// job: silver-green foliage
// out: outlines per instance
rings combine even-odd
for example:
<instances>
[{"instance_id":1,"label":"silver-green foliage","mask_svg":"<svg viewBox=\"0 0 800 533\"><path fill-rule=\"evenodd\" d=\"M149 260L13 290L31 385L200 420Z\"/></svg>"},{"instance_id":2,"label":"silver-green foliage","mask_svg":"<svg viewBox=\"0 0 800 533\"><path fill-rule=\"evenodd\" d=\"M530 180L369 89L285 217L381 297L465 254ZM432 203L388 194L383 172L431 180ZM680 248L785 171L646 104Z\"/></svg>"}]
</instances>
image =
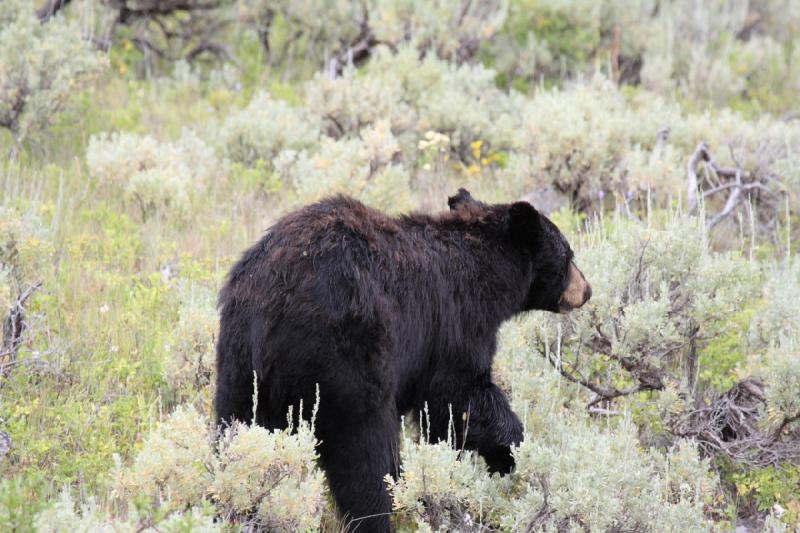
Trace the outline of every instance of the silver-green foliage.
<instances>
[{"instance_id":1,"label":"silver-green foliage","mask_svg":"<svg viewBox=\"0 0 800 533\"><path fill-rule=\"evenodd\" d=\"M254 511L256 524L267 530L314 530L318 528L325 508L325 489L322 472L316 468L315 440L311 427L301 422L296 433L291 435L288 431L270 431L258 426L239 425L232 428L223 436L211 491L220 508L232 515L247 515Z\"/></svg>"},{"instance_id":2,"label":"silver-green foliage","mask_svg":"<svg viewBox=\"0 0 800 533\"><path fill-rule=\"evenodd\" d=\"M219 319L215 304L216 299L213 291L208 288L186 280L178 280L176 290L178 301L178 318L172 333L172 341L164 350L169 353L164 363L165 371L165 378L174 390L187 389L198 391L203 390L212 380L214 374L215 344Z\"/></svg>"},{"instance_id":3,"label":"silver-green foliage","mask_svg":"<svg viewBox=\"0 0 800 533\"><path fill-rule=\"evenodd\" d=\"M793 350L789 349L777 350L769 354L766 364L765 381L767 385L766 395L768 416L770 422L785 425L800 420L800 361L795 346Z\"/></svg>"},{"instance_id":4,"label":"silver-green foliage","mask_svg":"<svg viewBox=\"0 0 800 533\"><path fill-rule=\"evenodd\" d=\"M716 253L709 250L704 229L697 219L678 216L671 219L662 230L637 222L600 223L587 237L589 245L581 249L578 259L593 287L593 298L585 308L564 318L536 316L538 327L534 327L534 346L556 366L571 376L615 390L631 387L645 390L684 386L692 394L696 383L698 351L712 338L730 333L735 326L729 319L753 297L758 277L757 268L737 253ZM622 372L622 386L612 386L611 368ZM611 367L597 366L599 357Z\"/></svg>"},{"instance_id":5,"label":"silver-green foliage","mask_svg":"<svg viewBox=\"0 0 800 533\"><path fill-rule=\"evenodd\" d=\"M42 533L70 533L78 531L90 531L100 533L215 533L223 531L222 524L215 519L215 510L211 505L195 506L169 513L157 512L144 512L130 503L123 516L116 516L104 509L95 499L91 499L85 504L78 506L68 491L64 490L56 502L36 516L35 525L36 531Z\"/></svg>"},{"instance_id":6,"label":"silver-green foliage","mask_svg":"<svg viewBox=\"0 0 800 533\"><path fill-rule=\"evenodd\" d=\"M221 436L211 430L208 418L189 406L181 406L164 421L148 433L143 446L130 465L124 465L119 459L112 474L111 495L118 501L124 502L142 496L166 510L208 506L212 502L222 515L273 530L314 530L319 527L324 507L325 490L322 472L316 468L316 441L309 424L300 423L294 435L288 431L270 431L255 425L238 424L226 430Z\"/></svg>"},{"instance_id":7,"label":"silver-green foliage","mask_svg":"<svg viewBox=\"0 0 800 533\"><path fill-rule=\"evenodd\" d=\"M369 204L380 208L401 211L409 207L409 174L402 166L391 163L400 148L386 121L379 121L372 127L365 127L358 138L336 141L325 137L316 149L303 151L285 150L276 157L274 164L282 182L289 184L304 201L316 200L327 195L344 192L357 197Z\"/></svg>"},{"instance_id":8,"label":"silver-green foliage","mask_svg":"<svg viewBox=\"0 0 800 533\"><path fill-rule=\"evenodd\" d=\"M540 432L527 435L520 447L515 450L516 468L508 477L489 476L482 461L472 454L452 449L447 443L428 443L405 437L402 448L403 474L396 482L389 482L399 520L410 520L423 531L477 530L486 527L507 531L561 531L588 528L593 531L621 530L696 531L709 530L710 523L704 512L704 505L713 499L719 488L706 460L700 459L693 443L684 440L665 453L643 450L639 444L635 425L626 420L612 428L601 428L581 417L538 411L535 415ZM546 393L557 395L555 387Z\"/></svg>"},{"instance_id":9,"label":"silver-green foliage","mask_svg":"<svg viewBox=\"0 0 800 533\"><path fill-rule=\"evenodd\" d=\"M446 59L461 61L471 58L476 54L481 43L493 36L504 23L508 7L507 0L475 2L468 0L368 0L364 2L349 0L328 0L323 2L275 0L243 0L245 20L262 32L269 32L264 23L278 16L287 27L290 37L281 40L272 37L272 45L281 45L281 57L305 54L305 60L315 62L319 66L337 56L347 63L350 48L366 43L370 35L373 40L395 48L410 44L421 54L432 53Z\"/></svg>"},{"instance_id":10,"label":"silver-green foliage","mask_svg":"<svg viewBox=\"0 0 800 533\"><path fill-rule=\"evenodd\" d=\"M158 140L152 136L123 133L101 134L90 139L86 155L90 173L104 185L122 188L129 204L143 221L156 216L166 216L172 213L182 216L187 214L194 198L211 184L223 168L223 163L215 155L213 150L192 130L184 129L179 140L170 142Z\"/></svg>"},{"instance_id":11,"label":"silver-green foliage","mask_svg":"<svg viewBox=\"0 0 800 533\"><path fill-rule=\"evenodd\" d=\"M207 420L195 410L189 407L180 407L146 436L143 446L130 466L124 466L119 458L112 474L113 495L122 500L140 494L156 501L164 500L177 509L185 505L198 504L207 493L213 478L214 457L211 447L212 443Z\"/></svg>"},{"instance_id":12,"label":"silver-green foliage","mask_svg":"<svg viewBox=\"0 0 800 533\"><path fill-rule=\"evenodd\" d=\"M495 39L484 47L493 64L509 84L515 79L538 83L540 77L562 80L589 74L601 68L620 81L637 84L668 97L676 95L704 104L723 105L751 100L770 109L785 108L786 95L791 94L800 78L793 36L800 25L800 10L795 2L780 0L715 2L634 0L610 1L577 0L511 1L508 18Z\"/></svg>"},{"instance_id":13,"label":"silver-green foliage","mask_svg":"<svg viewBox=\"0 0 800 533\"><path fill-rule=\"evenodd\" d=\"M784 262L767 270L765 283L762 290L763 304L754 318L750 328L750 338L753 348L774 347L783 349L796 350L800 347L800 262L795 259L788 263Z\"/></svg>"},{"instance_id":14,"label":"silver-green foliage","mask_svg":"<svg viewBox=\"0 0 800 533\"><path fill-rule=\"evenodd\" d=\"M48 128L58 118L58 114L65 109L75 91L102 71L106 63L106 58L81 36L81 29L77 23L58 16L43 24L37 19L31 3L21 0L4 0L0 6L0 126L8 129L17 141L22 141Z\"/></svg>"},{"instance_id":15,"label":"silver-green foliage","mask_svg":"<svg viewBox=\"0 0 800 533\"><path fill-rule=\"evenodd\" d=\"M491 38L501 27L506 17L508 6L508 0L493 0L478 2L467 0L373 0L367 4L370 15L370 23L378 40L396 46L407 43L412 45L421 52L434 52L438 57L458 61L468 59L475 53L482 42Z\"/></svg>"},{"instance_id":16,"label":"silver-green foliage","mask_svg":"<svg viewBox=\"0 0 800 533\"><path fill-rule=\"evenodd\" d=\"M220 136L225 155L235 162L252 164L259 160L270 162L282 150L299 150L313 146L317 143L320 135L319 126L314 118L304 109L292 107L283 101L273 99L266 92L257 94L245 108L229 116L222 127Z\"/></svg>"},{"instance_id":17,"label":"silver-green foliage","mask_svg":"<svg viewBox=\"0 0 800 533\"><path fill-rule=\"evenodd\" d=\"M494 86L494 72L479 65L455 65L431 55L421 58L413 47L403 46L396 54L381 48L364 73L349 70L341 77L333 79L320 74L306 85L306 106L315 115L321 118L326 129L333 136L349 135L380 119L388 119L395 134L413 134L412 146L426 132L432 130L451 135L454 145L465 147L474 139L483 138L498 146L509 146L515 125L511 120L514 101Z\"/></svg>"}]
</instances>

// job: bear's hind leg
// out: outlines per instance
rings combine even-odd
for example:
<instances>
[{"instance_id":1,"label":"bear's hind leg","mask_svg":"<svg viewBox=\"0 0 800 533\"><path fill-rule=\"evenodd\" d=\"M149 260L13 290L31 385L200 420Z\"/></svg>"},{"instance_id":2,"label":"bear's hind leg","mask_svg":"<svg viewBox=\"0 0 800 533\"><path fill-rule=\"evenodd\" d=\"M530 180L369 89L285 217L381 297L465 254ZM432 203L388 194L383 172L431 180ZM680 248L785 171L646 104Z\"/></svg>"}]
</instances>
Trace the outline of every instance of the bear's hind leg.
<instances>
[{"instance_id":1,"label":"bear's hind leg","mask_svg":"<svg viewBox=\"0 0 800 533\"><path fill-rule=\"evenodd\" d=\"M391 520L392 503L384 479L387 473L397 479L398 455L399 417L394 408L388 408L383 412L338 424L333 419L324 427L318 427L320 456L328 478L331 489L340 512L345 518L349 530L361 533L391 531Z\"/></svg>"},{"instance_id":2,"label":"bear's hind leg","mask_svg":"<svg viewBox=\"0 0 800 533\"><path fill-rule=\"evenodd\" d=\"M249 348L245 344L242 339L243 335L231 331L232 328L221 321L220 335L217 346L217 370L216 389L214 402L217 424L230 425L235 421L248 422L252 420L253 414L253 382L254 378Z\"/></svg>"}]
</instances>

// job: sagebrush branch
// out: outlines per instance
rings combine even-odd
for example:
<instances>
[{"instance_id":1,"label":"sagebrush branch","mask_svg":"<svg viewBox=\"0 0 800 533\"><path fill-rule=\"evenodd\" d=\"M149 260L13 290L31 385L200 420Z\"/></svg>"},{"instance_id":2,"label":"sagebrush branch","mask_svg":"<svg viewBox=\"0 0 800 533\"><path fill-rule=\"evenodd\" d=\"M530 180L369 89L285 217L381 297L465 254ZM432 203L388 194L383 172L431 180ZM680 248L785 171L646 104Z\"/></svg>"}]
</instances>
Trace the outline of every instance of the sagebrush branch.
<instances>
[{"instance_id":1,"label":"sagebrush branch","mask_svg":"<svg viewBox=\"0 0 800 533\"><path fill-rule=\"evenodd\" d=\"M7 358L11 361L15 360L22 340L22 336L27 326L25 319L25 305L28 299L43 285L41 281L30 286L19 295L9 309L8 314L3 323L3 328L2 351L0 351L0 358L4 359Z\"/></svg>"},{"instance_id":2,"label":"sagebrush branch","mask_svg":"<svg viewBox=\"0 0 800 533\"><path fill-rule=\"evenodd\" d=\"M760 468L788 463L800 466L800 440L795 435L783 441L783 433L790 424L800 419L800 413L793 416L785 416L773 431L762 429L762 413L765 406L764 385L759 379L749 378L738 383L712 401L708 405L694 410L680 417L671 423L671 431L674 435L694 439L706 456L722 455L746 467Z\"/></svg>"}]
</instances>

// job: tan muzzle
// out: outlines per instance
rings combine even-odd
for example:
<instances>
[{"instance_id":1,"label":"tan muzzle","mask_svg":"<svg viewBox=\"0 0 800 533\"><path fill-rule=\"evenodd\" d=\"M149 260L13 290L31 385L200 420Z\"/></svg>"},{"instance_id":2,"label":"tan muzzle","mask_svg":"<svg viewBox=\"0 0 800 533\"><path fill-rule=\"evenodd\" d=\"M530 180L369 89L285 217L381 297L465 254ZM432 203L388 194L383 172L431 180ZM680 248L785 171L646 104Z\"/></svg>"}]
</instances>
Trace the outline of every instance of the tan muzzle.
<instances>
[{"instance_id":1,"label":"tan muzzle","mask_svg":"<svg viewBox=\"0 0 800 533\"><path fill-rule=\"evenodd\" d=\"M591 298L592 292L591 286L586 280L582 273L573 262L570 262L569 270L567 280L567 286L565 290L562 294L559 303L559 309L561 313L566 313L574 309L580 308L583 305Z\"/></svg>"}]
</instances>

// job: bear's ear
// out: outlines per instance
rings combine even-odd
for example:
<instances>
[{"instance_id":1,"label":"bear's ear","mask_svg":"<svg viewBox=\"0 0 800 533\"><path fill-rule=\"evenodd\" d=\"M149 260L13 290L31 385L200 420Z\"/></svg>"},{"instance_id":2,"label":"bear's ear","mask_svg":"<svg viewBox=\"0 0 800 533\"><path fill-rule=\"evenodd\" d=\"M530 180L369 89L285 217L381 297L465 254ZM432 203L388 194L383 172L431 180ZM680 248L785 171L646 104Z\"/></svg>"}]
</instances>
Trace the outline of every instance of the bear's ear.
<instances>
[{"instance_id":1,"label":"bear's ear","mask_svg":"<svg viewBox=\"0 0 800 533\"><path fill-rule=\"evenodd\" d=\"M478 203L471 195L469 191L463 188L459 188L457 194L448 198L448 204L451 210L456 210L462 206L468 204L476 204Z\"/></svg>"},{"instance_id":2,"label":"bear's ear","mask_svg":"<svg viewBox=\"0 0 800 533\"><path fill-rule=\"evenodd\" d=\"M512 236L529 242L537 239L541 230L541 222L540 215L536 209L529 203L525 201L521 201L511 204L509 210L509 231Z\"/></svg>"}]
</instances>

